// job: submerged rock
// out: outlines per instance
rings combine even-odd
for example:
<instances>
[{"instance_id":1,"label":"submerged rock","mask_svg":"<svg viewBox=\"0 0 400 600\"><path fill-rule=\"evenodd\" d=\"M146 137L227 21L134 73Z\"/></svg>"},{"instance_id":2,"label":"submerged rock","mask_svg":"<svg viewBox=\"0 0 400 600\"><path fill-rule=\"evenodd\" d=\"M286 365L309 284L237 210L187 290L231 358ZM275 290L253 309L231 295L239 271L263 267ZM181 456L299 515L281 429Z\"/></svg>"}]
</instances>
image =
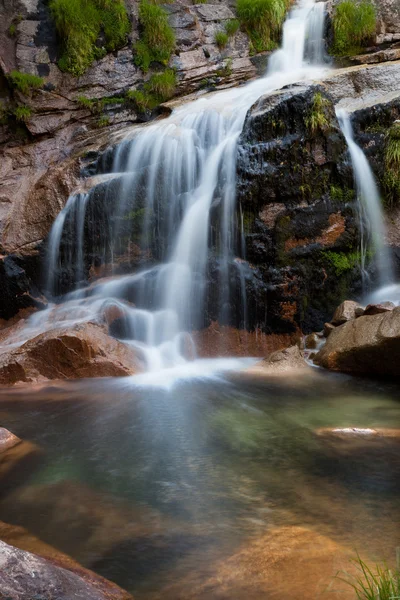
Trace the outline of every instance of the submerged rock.
<instances>
[{"instance_id":1,"label":"submerged rock","mask_svg":"<svg viewBox=\"0 0 400 600\"><path fill-rule=\"evenodd\" d=\"M0 356L0 383L7 385L19 382L27 382L57 379L72 379L88 377L103 377L126 376L131 375L140 370L140 365L137 355L133 349L108 335L102 326L92 323L83 323L70 328L58 328L45 332L26 342L17 348L12 348L8 351L6 346Z\"/></svg>"},{"instance_id":2,"label":"submerged rock","mask_svg":"<svg viewBox=\"0 0 400 600\"><path fill-rule=\"evenodd\" d=\"M14 483L19 483L19 478L21 471L25 472L31 470L37 465L42 453L39 447L28 441L22 440L4 428L0 428L0 472L1 492L2 494L10 489Z\"/></svg>"},{"instance_id":3,"label":"submerged rock","mask_svg":"<svg viewBox=\"0 0 400 600\"><path fill-rule=\"evenodd\" d=\"M388 376L396 379L400 378L399 364L400 346L400 306L390 311L370 316L363 316L347 322L333 330L321 351L316 355L314 362L323 367L336 371L340 371L356 375L367 375Z\"/></svg>"}]
</instances>

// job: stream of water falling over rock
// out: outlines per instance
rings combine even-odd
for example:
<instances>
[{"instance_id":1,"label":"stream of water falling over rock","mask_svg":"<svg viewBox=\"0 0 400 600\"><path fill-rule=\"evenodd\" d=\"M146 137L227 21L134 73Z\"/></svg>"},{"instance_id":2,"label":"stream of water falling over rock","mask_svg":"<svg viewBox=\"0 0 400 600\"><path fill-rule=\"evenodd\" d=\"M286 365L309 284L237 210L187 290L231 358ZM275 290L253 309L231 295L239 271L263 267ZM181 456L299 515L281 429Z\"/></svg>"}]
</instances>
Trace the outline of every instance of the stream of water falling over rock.
<instances>
[{"instance_id":1,"label":"stream of water falling over rock","mask_svg":"<svg viewBox=\"0 0 400 600\"><path fill-rule=\"evenodd\" d=\"M368 244L368 236L372 237L372 244L376 252L377 280L379 288L384 288L393 283L394 277L391 255L385 241L385 225L381 200L374 175L367 159L364 153L354 140L351 122L348 114L343 109L338 109L336 113L343 133L347 142L351 158L356 186L359 205L360 217L361 245L361 266L363 278L367 277L365 265L366 253L370 244Z\"/></svg>"},{"instance_id":2,"label":"stream of water falling over rock","mask_svg":"<svg viewBox=\"0 0 400 600\"><path fill-rule=\"evenodd\" d=\"M96 233L99 243L97 249L112 260L123 238L122 227L128 214L138 211L141 215L140 245L149 250L157 244L157 259L154 266L130 275L114 277L109 281L95 283L88 289L82 286L85 271L84 240L85 219L89 219L90 192L70 198L56 220L49 237L47 286L50 297L56 294L59 272L66 264L74 273L76 290L62 299L62 303L33 316L22 337L28 338L47 329L101 318L108 306L116 305L123 314L129 330L126 342L134 346L143 357L147 370L153 371L185 363L188 356L195 357L195 349L189 332L204 327L204 302L210 286L206 269L212 257L217 267L216 290L219 322L228 324L232 271L237 271L236 280L240 281L242 302L242 324L246 323L246 293L242 274L241 223L237 222L235 193L237 144L248 110L260 96L289 84L320 75L324 53L324 3L317 3L313 0L301 0L288 16L283 29L283 46L271 58L266 76L245 86L204 97L176 109L169 118L136 129L114 152L112 172L116 178L105 184L111 186L116 179L120 185L117 203L107 206L107 217L104 224L108 237ZM62 256L60 250L63 237L70 240ZM210 247L211 219L213 223L214 249ZM131 299L134 287L134 306L124 302ZM129 205L128 199L133 197L136 203Z\"/></svg>"}]
</instances>

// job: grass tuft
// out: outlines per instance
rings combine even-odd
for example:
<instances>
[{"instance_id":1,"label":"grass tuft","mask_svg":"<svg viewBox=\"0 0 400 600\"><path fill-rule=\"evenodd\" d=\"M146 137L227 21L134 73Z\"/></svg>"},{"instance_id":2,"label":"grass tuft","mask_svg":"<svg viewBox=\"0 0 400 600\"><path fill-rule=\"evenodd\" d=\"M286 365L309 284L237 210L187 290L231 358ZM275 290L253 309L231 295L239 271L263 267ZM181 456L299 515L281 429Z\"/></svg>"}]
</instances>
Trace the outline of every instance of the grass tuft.
<instances>
[{"instance_id":1,"label":"grass tuft","mask_svg":"<svg viewBox=\"0 0 400 600\"><path fill-rule=\"evenodd\" d=\"M225 26L225 30L226 34L230 37L232 37L236 34L240 27L240 23L238 19L231 19L226 22Z\"/></svg>"},{"instance_id":2,"label":"grass tuft","mask_svg":"<svg viewBox=\"0 0 400 600\"><path fill-rule=\"evenodd\" d=\"M229 39L227 32L219 31L215 34L215 42L219 49L222 49L226 47L228 43Z\"/></svg>"},{"instance_id":3,"label":"grass tuft","mask_svg":"<svg viewBox=\"0 0 400 600\"><path fill-rule=\"evenodd\" d=\"M35 75L28 74L14 70L7 76L11 86L19 91L25 95L27 95L33 90L41 89L43 87L44 83L43 79Z\"/></svg>"},{"instance_id":4,"label":"grass tuft","mask_svg":"<svg viewBox=\"0 0 400 600\"><path fill-rule=\"evenodd\" d=\"M376 30L376 10L373 4L370 0L362 0L358 2L355 0L344 0L336 6L333 16L334 42L330 52L334 55L339 56L357 54L364 47L373 41Z\"/></svg>"},{"instance_id":5,"label":"grass tuft","mask_svg":"<svg viewBox=\"0 0 400 600\"><path fill-rule=\"evenodd\" d=\"M27 106L18 106L14 111L13 113L15 117L18 122L24 122L28 121L32 114L32 113L31 109Z\"/></svg>"},{"instance_id":6,"label":"grass tuft","mask_svg":"<svg viewBox=\"0 0 400 600\"><path fill-rule=\"evenodd\" d=\"M353 589L358 600L396 600L400 598L400 570L392 571L385 565L377 565L373 571L358 555L354 562L359 571L359 575L355 576L344 576L337 577L342 581L349 584Z\"/></svg>"},{"instance_id":7,"label":"grass tuft","mask_svg":"<svg viewBox=\"0 0 400 600\"><path fill-rule=\"evenodd\" d=\"M168 13L154 0L140 0L139 11L139 19L142 30L141 39L134 45L135 59L135 64L143 70L143 72L147 72L152 62L158 62L167 67L172 54L175 49L175 34L168 21Z\"/></svg>"},{"instance_id":8,"label":"grass tuft","mask_svg":"<svg viewBox=\"0 0 400 600\"><path fill-rule=\"evenodd\" d=\"M290 0L237 0L237 12L240 22L250 38L253 52L258 52L275 49L279 41L282 25L289 7L291 3Z\"/></svg>"},{"instance_id":9,"label":"grass tuft","mask_svg":"<svg viewBox=\"0 0 400 600\"><path fill-rule=\"evenodd\" d=\"M60 69L76 76L82 75L94 60L98 59L105 55L107 51L113 51L125 44L130 27L130 23L123 0L50 0L49 6L57 31L62 43L63 52L58 64ZM97 41L102 32L104 36L104 45L100 46Z\"/></svg>"},{"instance_id":10,"label":"grass tuft","mask_svg":"<svg viewBox=\"0 0 400 600\"><path fill-rule=\"evenodd\" d=\"M329 120L327 114L327 110L330 105L329 100L323 96L320 92L314 94L311 110L305 118L305 123L307 127L313 135L319 132L324 132L330 129L330 125Z\"/></svg>"},{"instance_id":11,"label":"grass tuft","mask_svg":"<svg viewBox=\"0 0 400 600\"><path fill-rule=\"evenodd\" d=\"M385 189L385 198L388 208L393 209L400 201L400 122L395 122L389 130L386 136L384 159L384 176L383 180Z\"/></svg>"}]
</instances>

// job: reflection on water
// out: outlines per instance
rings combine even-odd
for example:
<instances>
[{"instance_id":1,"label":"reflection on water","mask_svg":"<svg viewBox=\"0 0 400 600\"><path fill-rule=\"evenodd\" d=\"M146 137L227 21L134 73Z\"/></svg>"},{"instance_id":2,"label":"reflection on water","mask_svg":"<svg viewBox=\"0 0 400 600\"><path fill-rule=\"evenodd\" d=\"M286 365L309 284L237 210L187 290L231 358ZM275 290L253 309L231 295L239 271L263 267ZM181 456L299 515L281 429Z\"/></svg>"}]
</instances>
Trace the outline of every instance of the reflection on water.
<instances>
[{"instance_id":1,"label":"reflection on water","mask_svg":"<svg viewBox=\"0 0 400 600\"><path fill-rule=\"evenodd\" d=\"M200 579L211 575L215 561L231 555L245 544L283 525L306 526L348 547L362 549L370 558L392 557L400 540L400 439L342 441L314 434L321 427L400 427L399 387L362 382L328 374L298 386L244 377L229 381L186 381L170 389L136 389L110 380L72 383L31 392L3 390L0 394L0 423L24 439L34 441L46 451L38 469L21 475L20 486L0 496L0 519L25 526L42 539L75 557L79 561L135 593L136 598L150 598L190 574L197 573ZM172 595L162 593L163 598L176 598L176 588Z\"/></svg>"}]
</instances>

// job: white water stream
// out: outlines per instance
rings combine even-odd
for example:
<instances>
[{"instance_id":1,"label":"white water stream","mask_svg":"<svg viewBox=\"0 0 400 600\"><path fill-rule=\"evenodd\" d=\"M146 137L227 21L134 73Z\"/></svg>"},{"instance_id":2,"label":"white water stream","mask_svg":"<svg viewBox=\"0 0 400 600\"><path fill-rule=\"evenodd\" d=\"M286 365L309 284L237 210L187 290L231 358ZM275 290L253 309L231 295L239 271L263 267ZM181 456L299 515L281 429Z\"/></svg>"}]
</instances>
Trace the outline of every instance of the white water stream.
<instances>
[{"instance_id":1,"label":"white water stream","mask_svg":"<svg viewBox=\"0 0 400 600\"><path fill-rule=\"evenodd\" d=\"M385 288L394 282L394 278L391 254L385 243L385 227L381 199L373 172L364 153L354 140L352 126L348 114L342 109L336 111L337 117L348 146L351 158L356 185L360 211L362 272L366 277L365 261L367 249L371 246L366 238L367 234L372 237L372 244L376 253L376 262L379 288Z\"/></svg>"},{"instance_id":2,"label":"white water stream","mask_svg":"<svg viewBox=\"0 0 400 600\"><path fill-rule=\"evenodd\" d=\"M130 323L132 338L124 341L135 346L142 354L148 370L154 372L166 367L174 368L186 362L188 351L192 358L195 352L189 332L202 326L207 283L206 270L210 254L210 212L214 204L218 206L219 216L217 263L221 274L218 288L221 321L228 319L224 312L229 306L230 288L228 278L229 268L234 262L236 231L235 208L236 158L238 141L248 110L260 96L301 80L319 77L323 73L324 40L324 3L317 3L313 0L301 0L288 16L283 29L283 46L271 57L267 76L245 86L204 97L176 109L169 118L137 128L134 138L121 144L112 168L115 173L125 173L129 194L144 187L146 199L141 236L144 244L155 237L165 240L159 263L154 267L141 272L92 285L90 291L78 289L66 297L61 305L52 305L46 310L34 315L15 344L19 344L44 330L91 320L101 320L108 306L117 306ZM78 285L84 273L83 239L87 194L70 198L54 224L50 235L48 264L49 268L48 290L52 292L60 263L60 244L65 227L74 227L74 247L69 260L73 261ZM126 198L122 192L113 213L121 217L126 211ZM126 303L127 292L134 285L136 290L135 307ZM162 210L162 221L152 218ZM115 239L120 237L117 228L113 234ZM243 312L246 303L243 291Z\"/></svg>"}]
</instances>

